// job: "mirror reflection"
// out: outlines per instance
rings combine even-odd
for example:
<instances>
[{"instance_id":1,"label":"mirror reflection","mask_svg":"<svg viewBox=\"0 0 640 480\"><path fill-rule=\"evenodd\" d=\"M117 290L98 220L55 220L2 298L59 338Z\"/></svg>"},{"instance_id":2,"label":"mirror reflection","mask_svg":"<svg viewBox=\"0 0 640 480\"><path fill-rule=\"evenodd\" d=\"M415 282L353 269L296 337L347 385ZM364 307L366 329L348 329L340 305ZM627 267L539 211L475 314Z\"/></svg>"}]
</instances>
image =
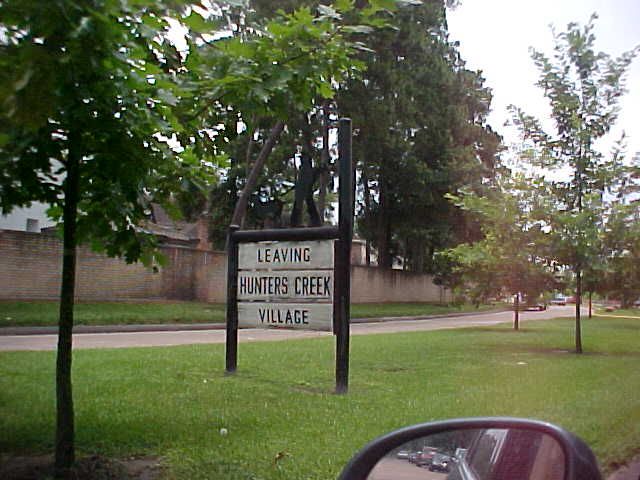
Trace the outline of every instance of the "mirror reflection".
<instances>
[{"instance_id":1,"label":"mirror reflection","mask_svg":"<svg viewBox=\"0 0 640 480\"><path fill-rule=\"evenodd\" d=\"M377 463L368 476L368 480L521 480L562 480L564 476L564 455L561 447L557 441L549 435L531 430L517 429L460 429L423 437L410 441L391 451Z\"/></svg>"}]
</instances>

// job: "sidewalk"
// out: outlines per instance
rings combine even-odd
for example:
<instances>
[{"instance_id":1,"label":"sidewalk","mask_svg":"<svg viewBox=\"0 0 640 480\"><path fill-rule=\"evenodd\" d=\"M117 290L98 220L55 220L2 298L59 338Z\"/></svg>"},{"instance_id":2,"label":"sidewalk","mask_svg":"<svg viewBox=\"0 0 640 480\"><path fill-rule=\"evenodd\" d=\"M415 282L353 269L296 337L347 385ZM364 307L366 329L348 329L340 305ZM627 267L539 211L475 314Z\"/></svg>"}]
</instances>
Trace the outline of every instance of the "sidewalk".
<instances>
[{"instance_id":1,"label":"sidewalk","mask_svg":"<svg viewBox=\"0 0 640 480\"><path fill-rule=\"evenodd\" d=\"M73 333L78 334L93 333L123 333L146 332L189 331L216 330L225 330L225 323L197 323L195 324L131 324L94 326L88 325L80 325L74 326ZM366 318L351 318L351 324L374 323L400 321L425 320L443 318L468 316L489 313L498 313L510 310L503 308L498 309L478 311L416 316L386 317ZM58 333L58 326L34 326L32 327L0 327L0 336L31 335L50 335Z\"/></svg>"}]
</instances>

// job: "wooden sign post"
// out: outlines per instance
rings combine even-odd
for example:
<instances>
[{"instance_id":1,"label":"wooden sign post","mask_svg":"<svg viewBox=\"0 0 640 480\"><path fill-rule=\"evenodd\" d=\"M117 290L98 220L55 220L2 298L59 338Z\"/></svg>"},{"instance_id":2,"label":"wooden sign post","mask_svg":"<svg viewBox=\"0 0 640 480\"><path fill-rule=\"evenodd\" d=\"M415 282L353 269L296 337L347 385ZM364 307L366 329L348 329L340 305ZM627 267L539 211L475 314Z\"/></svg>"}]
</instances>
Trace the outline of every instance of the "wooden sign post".
<instances>
[{"instance_id":1,"label":"wooden sign post","mask_svg":"<svg viewBox=\"0 0 640 480\"><path fill-rule=\"evenodd\" d=\"M228 244L226 374L232 374L237 368L238 327L257 328L285 328L333 331L336 337L336 393L346 393L348 389L350 291L350 252L353 232L354 198L354 180L351 150L351 119L340 119L338 137L340 178L339 191L339 226L242 231L235 225L230 226Z\"/></svg>"}]
</instances>

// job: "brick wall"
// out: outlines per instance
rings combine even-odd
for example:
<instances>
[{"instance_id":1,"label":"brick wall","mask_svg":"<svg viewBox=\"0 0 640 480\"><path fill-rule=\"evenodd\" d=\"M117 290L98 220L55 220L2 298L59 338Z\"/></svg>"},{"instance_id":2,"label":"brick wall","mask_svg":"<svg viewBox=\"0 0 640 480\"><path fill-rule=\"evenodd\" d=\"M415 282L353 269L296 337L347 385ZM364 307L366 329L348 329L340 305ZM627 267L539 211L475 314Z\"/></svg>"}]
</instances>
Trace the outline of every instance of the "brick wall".
<instances>
[{"instance_id":1,"label":"brick wall","mask_svg":"<svg viewBox=\"0 0 640 480\"><path fill-rule=\"evenodd\" d=\"M59 295L61 268L62 245L60 241L54 237L35 233L0 230L0 298L9 299L22 299L26 298L43 299L52 299Z\"/></svg>"},{"instance_id":2,"label":"brick wall","mask_svg":"<svg viewBox=\"0 0 640 480\"><path fill-rule=\"evenodd\" d=\"M220 288L220 281L211 281L220 276L224 279L226 264L225 253L202 251L187 248L169 247L160 249L167 259L166 265L156 271L139 263L129 264L118 258L112 258L93 252L88 247L82 246L78 250L76 290L76 297L81 300L123 300L146 299L196 300L222 302L226 292ZM0 299L57 299L59 295L62 263L62 243L55 235L4 230L0 230ZM198 283L208 278L209 288L198 287Z\"/></svg>"},{"instance_id":3,"label":"brick wall","mask_svg":"<svg viewBox=\"0 0 640 480\"><path fill-rule=\"evenodd\" d=\"M95 253L83 246L78 250L76 298L80 300L190 300L207 302L224 303L226 298L226 254L221 252L175 247L165 247L161 249L167 261L165 266L155 271L140 264L127 264L122 260ZM4 230L0 230L0 300L23 299L57 299L59 295L61 275L62 251L61 241L54 235ZM393 270L389 271L354 265L351 272L352 285L351 300L355 303L386 302L430 302L447 301L451 298L447 291L433 284L431 276Z\"/></svg>"},{"instance_id":4,"label":"brick wall","mask_svg":"<svg viewBox=\"0 0 640 480\"><path fill-rule=\"evenodd\" d=\"M433 283L433 279L430 275L394 270L384 270L370 267L353 265L351 273L351 301L355 303L400 302L446 302L452 299L449 291Z\"/></svg>"}]
</instances>

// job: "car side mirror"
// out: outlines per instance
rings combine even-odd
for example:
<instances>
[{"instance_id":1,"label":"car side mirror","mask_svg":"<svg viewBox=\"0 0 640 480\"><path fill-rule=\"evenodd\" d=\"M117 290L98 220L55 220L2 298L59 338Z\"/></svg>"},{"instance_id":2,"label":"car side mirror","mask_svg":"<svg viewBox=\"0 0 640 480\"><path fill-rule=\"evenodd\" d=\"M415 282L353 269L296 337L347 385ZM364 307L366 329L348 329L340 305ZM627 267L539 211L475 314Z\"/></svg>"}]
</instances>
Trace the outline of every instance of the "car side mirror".
<instances>
[{"instance_id":1,"label":"car side mirror","mask_svg":"<svg viewBox=\"0 0 640 480\"><path fill-rule=\"evenodd\" d=\"M367 445L354 456L341 473L339 480L560 480L602 480L595 457L589 447L576 436L552 424L530 420L510 418L470 418L420 424L398 430L378 438Z\"/></svg>"}]
</instances>

